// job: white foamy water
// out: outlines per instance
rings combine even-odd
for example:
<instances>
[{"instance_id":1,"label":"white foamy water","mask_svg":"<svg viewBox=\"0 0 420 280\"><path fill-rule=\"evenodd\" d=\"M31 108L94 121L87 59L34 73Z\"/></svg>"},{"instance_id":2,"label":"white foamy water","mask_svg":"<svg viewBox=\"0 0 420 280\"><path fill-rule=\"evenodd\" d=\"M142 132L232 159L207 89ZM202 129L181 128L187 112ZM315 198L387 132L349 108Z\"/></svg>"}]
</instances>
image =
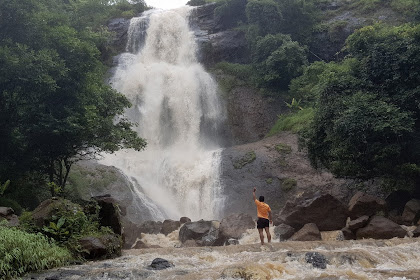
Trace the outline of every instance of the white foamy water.
<instances>
[{"instance_id":1,"label":"white foamy water","mask_svg":"<svg viewBox=\"0 0 420 280\"><path fill-rule=\"evenodd\" d=\"M316 279L341 280L353 279L366 280L415 280L420 279L420 240L416 238L412 239L407 238L401 239L396 238L389 240L376 240L300 242L278 242L262 246L258 244L217 247L173 248L160 248L131 250L125 251L123 256L116 259L99 262L92 262L82 265L52 270L42 275L37 275L37 279L53 279L47 278L58 274L60 279L108 280L121 279L133 280L142 279L210 280L229 279L268 280L299 279L311 280ZM324 256L326 260L326 265L325 269L315 267L305 259L306 254L316 252ZM151 270L149 266L155 258L162 258L172 263L172 267L162 270ZM163 236L157 235L154 240L159 240ZM154 237L150 235L146 239Z\"/></svg>"},{"instance_id":2,"label":"white foamy water","mask_svg":"<svg viewBox=\"0 0 420 280\"><path fill-rule=\"evenodd\" d=\"M133 108L127 111L126 116L138 125L137 132L149 142L145 151L139 152L128 150L105 156L101 163L114 166L122 170L134 183L141 203L149 207L153 219L160 220L167 218L178 219L182 216L187 216L194 220L201 219L217 219L223 205L222 188L219 179L221 151L216 143L217 138L216 131L222 120L223 115L217 94L217 84L196 60L197 48L193 33L189 28L188 17L190 9L186 7L176 10L147 12L141 17L132 19L128 33L127 53L121 54L118 68L111 82L113 87L127 96L133 104Z\"/></svg>"}]
</instances>

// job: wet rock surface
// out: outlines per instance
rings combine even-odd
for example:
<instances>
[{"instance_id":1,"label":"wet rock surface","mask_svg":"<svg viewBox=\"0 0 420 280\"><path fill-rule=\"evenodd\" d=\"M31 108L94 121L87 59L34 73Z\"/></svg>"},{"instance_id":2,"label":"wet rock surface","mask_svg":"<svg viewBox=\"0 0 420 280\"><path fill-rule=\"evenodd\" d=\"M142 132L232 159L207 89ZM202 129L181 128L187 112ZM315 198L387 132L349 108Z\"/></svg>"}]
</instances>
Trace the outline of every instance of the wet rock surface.
<instances>
[{"instance_id":1,"label":"wet rock surface","mask_svg":"<svg viewBox=\"0 0 420 280\"><path fill-rule=\"evenodd\" d=\"M220 224L220 234L228 239L230 238L237 239L241 238L242 234L243 234L249 229L255 228L257 226L256 225L251 215L245 214L232 214L222 220Z\"/></svg>"},{"instance_id":2,"label":"wet rock surface","mask_svg":"<svg viewBox=\"0 0 420 280\"><path fill-rule=\"evenodd\" d=\"M292 241L314 241L321 240L321 234L316 224L312 223L307 223L309 224L306 224L292 236L289 240Z\"/></svg>"},{"instance_id":3,"label":"wet rock surface","mask_svg":"<svg viewBox=\"0 0 420 280\"><path fill-rule=\"evenodd\" d=\"M372 216L379 212L386 212L387 209L385 200L362 192L357 192L351 199L349 203L349 215L351 219L356 219L362 216Z\"/></svg>"},{"instance_id":4,"label":"wet rock surface","mask_svg":"<svg viewBox=\"0 0 420 280\"><path fill-rule=\"evenodd\" d=\"M169 268L175 266L172 263L165 259L159 258L157 258L153 260L150 266L151 269L156 270L161 270Z\"/></svg>"},{"instance_id":5,"label":"wet rock surface","mask_svg":"<svg viewBox=\"0 0 420 280\"><path fill-rule=\"evenodd\" d=\"M345 226L347 217L347 210L344 204L330 194L316 193L307 197L298 198L293 201L288 201L279 214L280 219L284 221L284 223L289 225L296 229L296 228L300 228L304 225L310 223L315 223L319 229L323 231L336 230L343 228Z\"/></svg>"},{"instance_id":6,"label":"wet rock surface","mask_svg":"<svg viewBox=\"0 0 420 280\"><path fill-rule=\"evenodd\" d=\"M290 238L296 232L294 228L286 224L281 224L277 226L276 226L274 230L275 237L279 239L280 241L284 241Z\"/></svg>"},{"instance_id":7,"label":"wet rock surface","mask_svg":"<svg viewBox=\"0 0 420 280\"><path fill-rule=\"evenodd\" d=\"M317 252L309 252L305 254L305 259L307 263L311 263L313 267L322 269L326 269L327 261L326 257L323 255Z\"/></svg>"},{"instance_id":8,"label":"wet rock surface","mask_svg":"<svg viewBox=\"0 0 420 280\"><path fill-rule=\"evenodd\" d=\"M359 239L365 238L384 239L389 239L395 237L403 238L408 232L399 225L384 217L380 216L374 216L367 225L366 227L361 228L356 231L356 237Z\"/></svg>"}]
</instances>

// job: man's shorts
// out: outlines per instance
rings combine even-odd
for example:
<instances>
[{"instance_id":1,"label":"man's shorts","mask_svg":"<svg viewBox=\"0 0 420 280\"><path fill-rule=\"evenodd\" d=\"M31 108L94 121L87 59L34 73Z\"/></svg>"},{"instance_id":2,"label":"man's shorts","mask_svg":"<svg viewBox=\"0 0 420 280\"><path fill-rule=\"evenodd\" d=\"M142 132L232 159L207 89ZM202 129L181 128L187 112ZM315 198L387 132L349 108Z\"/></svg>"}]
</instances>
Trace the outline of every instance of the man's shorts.
<instances>
[{"instance_id":1,"label":"man's shorts","mask_svg":"<svg viewBox=\"0 0 420 280\"><path fill-rule=\"evenodd\" d=\"M257 227L258 229L262 229L268 227L269 227L269 220L264 218L260 218L260 216L257 221Z\"/></svg>"}]
</instances>

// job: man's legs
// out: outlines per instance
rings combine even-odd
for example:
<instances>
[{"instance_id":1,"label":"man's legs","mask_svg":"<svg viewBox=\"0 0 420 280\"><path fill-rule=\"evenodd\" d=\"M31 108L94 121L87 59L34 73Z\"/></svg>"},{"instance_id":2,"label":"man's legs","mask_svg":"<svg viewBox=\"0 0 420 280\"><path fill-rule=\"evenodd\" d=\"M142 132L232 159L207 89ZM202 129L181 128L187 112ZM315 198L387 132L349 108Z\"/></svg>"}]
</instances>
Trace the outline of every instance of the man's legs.
<instances>
[{"instance_id":1,"label":"man's legs","mask_svg":"<svg viewBox=\"0 0 420 280\"><path fill-rule=\"evenodd\" d=\"M258 228L260 238L262 246L264 243L264 238L263 229L262 228Z\"/></svg>"},{"instance_id":2,"label":"man's legs","mask_svg":"<svg viewBox=\"0 0 420 280\"><path fill-rule=\"evenodd\" d=\"M267 235L268 243L272 242L271 241L271 235L269 231L269 227L265 227L265 230ZM261 233L262 235L262 230Z\"/></svg>"}]
</instances>

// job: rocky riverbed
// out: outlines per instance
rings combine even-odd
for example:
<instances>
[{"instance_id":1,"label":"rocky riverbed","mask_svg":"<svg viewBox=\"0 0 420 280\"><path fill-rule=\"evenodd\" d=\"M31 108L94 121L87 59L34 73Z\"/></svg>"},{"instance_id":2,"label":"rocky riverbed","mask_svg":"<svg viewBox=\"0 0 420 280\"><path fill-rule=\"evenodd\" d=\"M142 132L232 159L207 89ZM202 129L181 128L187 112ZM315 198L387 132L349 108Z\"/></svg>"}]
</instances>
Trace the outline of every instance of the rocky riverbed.
<instances>
[{"instance_id":1,"label":"rocky riverbed","mask_svg":"<svg viewBox=\"0 0 420 280\"><path fill-rule=\"evenodd\" d=\"M38 274L30 275L22 279L93 279L227 279L394 279L420 279L420 269L417 265L420 261L420 238L395 238L387 240L327 241L297 242L274 242L267 245L251 244L219 247L169 248L154 248L134 250L126 250L121 258L97 262L89 262L83 265L78 265L61 268ZM152 261L158 258L166 260L163 264L167 264L168 268L159 270L151 267ZM251 243L256 239L250 238Z\"/></svg>"}]
</instances>

